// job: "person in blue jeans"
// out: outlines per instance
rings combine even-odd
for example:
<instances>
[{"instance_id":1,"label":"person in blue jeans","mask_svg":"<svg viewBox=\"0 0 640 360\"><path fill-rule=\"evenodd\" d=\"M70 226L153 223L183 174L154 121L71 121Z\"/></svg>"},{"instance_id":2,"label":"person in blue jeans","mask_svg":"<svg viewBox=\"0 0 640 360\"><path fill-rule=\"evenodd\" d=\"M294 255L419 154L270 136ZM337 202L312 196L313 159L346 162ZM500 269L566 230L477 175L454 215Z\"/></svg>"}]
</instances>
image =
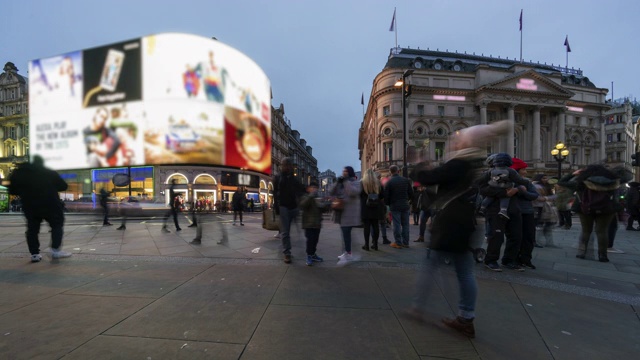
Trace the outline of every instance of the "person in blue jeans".
<instances>
[{"instance_id":1,"label":"person in blue jeans","mask_svg":"<svg viewBox=\"0 0 640 360\"><path fill-rule=\"evenodd\" d=\"M395 165L391 165L389 169L391 176L384 188L384 197L388 202L392 216L394 240L396 241L389 246L398 249L409 247L409 223L410 209L409 200L413 195L413 190L411 182L409 179L402 177L398 174L399 168Z\"/></svg>"},{"instance_id":2,"label":"person in blue jeans","mask_svg":"<svg viewBox=\"0 0 640 360\"><path fill-rule=\"evenodd\" d=\"M424 186L438 185L437 197L433 206L439 210L432 223L430 247L431 251L427 256L426 267L419 275L412 307L406 312L410 317L424 322L424 310L427 305L427 296L434 282L429 280L434 271L444 257L451 259L455 268L459 291L458 311L456 318L443 318L442 323L470 338L475 337L474 319L478 288L474 273L475 261L470 249L474 236L482 236L483 229L477 229L475 215L477 193L476 182L482 173L483 163L486 158L486 149L483 148L489 139L509 130L509 122L501 121L490 125L478 125L458 131L450 139L452 151L449 155L449 160L435 169L429 169L425 166L417 166L412 178Z\"/></svg>"},{"instance_id":3,"label":"person in blue jeans","mask_svg":"<svg viewBox=\"0 0 640 360\"><path fill-rule=\"evenodd\" d=\"M352 253L352 228L362 224L361 213L361 205L360 194L362 190L361 183L356 177L354 169L350 166L346 166L343 170L342 176L339 177L336 184L331 192L332 196L342 199L343 203L343 208L336 217L336 221L340 224L344 246L344 252L338 256L339 262L337 263L341 265L357 259Z\"/></svg>"},{"instance_id":4,"label":"person in blue jeans","mask_svg":"<svg viewBox=\"0 0 640 360\"><path fill-rule=\"evenodd\" d=\"M281 173L274 178L274 208L276 212L280 217L280 234L283 247L284 261L287 265L292 262L291 255L291 244L290 233L291 223L294 222L299 213L298 206L298 199L305 191L304 187L293 174L293 163L291 158L283 158L281 162Z\"/></svg>"}]
</instances>

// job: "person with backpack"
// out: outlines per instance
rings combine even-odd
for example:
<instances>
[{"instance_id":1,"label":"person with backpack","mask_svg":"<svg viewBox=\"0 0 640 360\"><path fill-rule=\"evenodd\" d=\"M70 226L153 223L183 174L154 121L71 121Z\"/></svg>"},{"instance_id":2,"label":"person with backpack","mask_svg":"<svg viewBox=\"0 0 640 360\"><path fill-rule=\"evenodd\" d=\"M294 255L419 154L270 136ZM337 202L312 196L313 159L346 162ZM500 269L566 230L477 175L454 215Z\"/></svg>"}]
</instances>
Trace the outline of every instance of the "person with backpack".
<instances>
[{"instance_id":1,"label":"person with backpack","mask_svg":"<svg viewBox=\"0 0 640 360\"><path fill-rule=\"evenodd\" d=\"M598 245L598 262L608 262L607 249L609 241L608 230L610 224L617 211L615 192L620 186L622 182L620 176L604 166L599 164L588 166L564 177L558 184L575 189L576 195L573 210L578 213L581 225L581 229L578 252L575 258L585 259L588 243L595 228Z\"/></svg>"}]
</instances>

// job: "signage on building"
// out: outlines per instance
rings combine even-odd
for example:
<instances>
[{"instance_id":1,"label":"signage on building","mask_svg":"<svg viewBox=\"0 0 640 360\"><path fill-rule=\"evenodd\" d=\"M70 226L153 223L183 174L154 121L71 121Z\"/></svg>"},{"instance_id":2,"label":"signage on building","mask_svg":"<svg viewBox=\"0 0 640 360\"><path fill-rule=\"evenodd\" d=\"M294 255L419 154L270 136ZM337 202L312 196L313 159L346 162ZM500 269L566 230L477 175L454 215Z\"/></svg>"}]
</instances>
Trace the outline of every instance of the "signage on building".
<instances>
[{"instance_id":1,"label":"signage on building","mask_svg":"<svg viewBox=\"0 0 640 360\"><path fill-rule=\"evenodd\" d=\"M258 188L260 185L260 177L256 175L234 172L225 172L223 171L221 175L221 184L225 186L244 186L254 188Z\"/></svg>"},{"instance_id":2,"label":"signage on building","mask_svg":"<svg viewBox=\"0 0 640 360\"><path fill-rule=\"evenodd\" d=\"M194 164L221 165L249 169L267 174L271 174L271 139L270 82L259 66L244 54L218 41L189 34L165 33L31 61L29 65L29 105L31 154L42 156L48 166L57 170L167 164Z\"/></svg>"}]
</instances>

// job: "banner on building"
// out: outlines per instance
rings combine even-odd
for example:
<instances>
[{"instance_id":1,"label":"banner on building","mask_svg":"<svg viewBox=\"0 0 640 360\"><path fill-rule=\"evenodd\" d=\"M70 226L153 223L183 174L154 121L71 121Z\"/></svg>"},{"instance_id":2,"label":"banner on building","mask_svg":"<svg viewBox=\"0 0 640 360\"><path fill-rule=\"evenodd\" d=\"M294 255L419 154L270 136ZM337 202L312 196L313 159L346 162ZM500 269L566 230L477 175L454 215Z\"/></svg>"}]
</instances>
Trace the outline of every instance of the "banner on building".
<instances>
[{"instance_id":1,"label":"banner on building","mask_svg":"<svg viewBox=\"0 0 640 360\"><path fill-rule=\"evenodd\" d=\"M231 166L271 174L271 140L270 81L260 67L246 55L218 41L189 34L165 33L31 61L29 65L29 87L30 153L42 156L49 167L57 170L148 165L187 164Z\"/></svg>"}]
</instances>

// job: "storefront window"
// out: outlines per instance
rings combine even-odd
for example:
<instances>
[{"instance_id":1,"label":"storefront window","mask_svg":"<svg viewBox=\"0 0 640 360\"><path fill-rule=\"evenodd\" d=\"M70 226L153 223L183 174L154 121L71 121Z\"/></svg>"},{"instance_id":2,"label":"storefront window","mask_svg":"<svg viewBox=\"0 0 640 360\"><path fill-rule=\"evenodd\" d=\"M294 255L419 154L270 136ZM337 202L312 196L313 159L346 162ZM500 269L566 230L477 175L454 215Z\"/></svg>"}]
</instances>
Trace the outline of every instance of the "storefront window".
<instances>
[{"instance_id":1,"label":"storefront window","mask_svg":"<svg viewBox=\"0 0 640 360\"><path fill-rule=\"evenodd\" d=\"M113 196L122 200L129 195L129 185L117 187L112 182L113 177L117 174L128 174L128 168L111 168L107 169L100 169L92 170L93 191L98 194L103 187ZM154 197L153 167L131 167L131 195L140 198L140 200L152 200Z\"/></svg>"}]
</instances>

